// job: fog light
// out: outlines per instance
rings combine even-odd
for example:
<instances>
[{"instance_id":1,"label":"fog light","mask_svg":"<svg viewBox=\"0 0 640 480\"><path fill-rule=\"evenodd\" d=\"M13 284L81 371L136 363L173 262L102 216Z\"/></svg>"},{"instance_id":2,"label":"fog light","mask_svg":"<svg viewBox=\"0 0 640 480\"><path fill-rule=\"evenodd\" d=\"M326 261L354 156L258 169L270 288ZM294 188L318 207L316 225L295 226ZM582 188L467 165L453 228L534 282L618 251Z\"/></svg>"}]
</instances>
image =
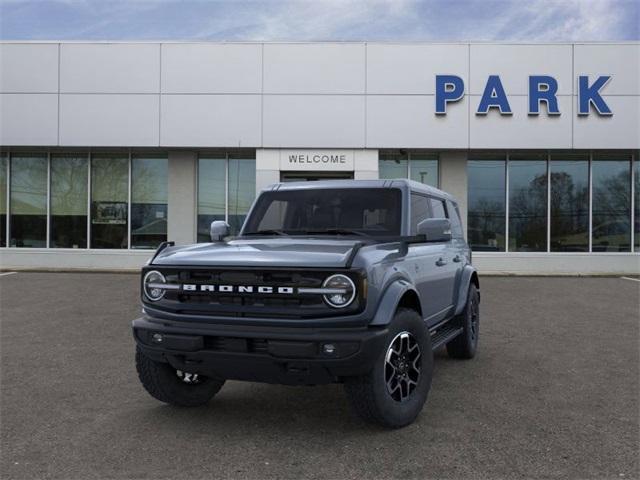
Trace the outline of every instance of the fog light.
<instances>
[{"instance_id":1,"label":"fog light","mask_svg":"<svg viewBox=\"0 0 640 480\"><path fill-rule=\"evenodd\" d=\"M163 341L163 335L158 333L154 333L152 337L152 341L155 343L162 343Z\"/></svg>"},{"instance_id":2,"label":"fog light","mask_svg":"<svg viewBox=\"0 0 640 480\"><path fill-rule=\"evenodd\" d=\"M336 348L334 344L324 344L323 347L323 352L330 355L334 354L336 352Z\"/></svg>"}]
</instances>

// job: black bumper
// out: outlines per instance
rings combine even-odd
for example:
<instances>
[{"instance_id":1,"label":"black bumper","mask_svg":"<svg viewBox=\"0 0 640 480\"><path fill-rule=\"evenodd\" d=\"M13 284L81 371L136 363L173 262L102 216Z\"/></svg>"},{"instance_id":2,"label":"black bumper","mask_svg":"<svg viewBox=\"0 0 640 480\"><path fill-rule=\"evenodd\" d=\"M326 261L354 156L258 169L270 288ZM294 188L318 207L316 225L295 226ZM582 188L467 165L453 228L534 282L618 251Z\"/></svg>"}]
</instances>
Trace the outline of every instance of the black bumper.
<instances>
[{"instance_id":1,"label":"black bumper","mask_svg":"<svg viewBox=\"0 0 640 480\"><path fill-rule=\"evenodd\" d=\"M268 327L203 324L191 322L159 321L146 316L133 321L133 332L136 343L145 355L154 360L169 362L175 369L219 378L294 385L305 384L321 384L337 382L343 377L363 374L369 371L385 347L387 328L352 328L338 329L295 327Z\"/></svg>"}]
</instances>

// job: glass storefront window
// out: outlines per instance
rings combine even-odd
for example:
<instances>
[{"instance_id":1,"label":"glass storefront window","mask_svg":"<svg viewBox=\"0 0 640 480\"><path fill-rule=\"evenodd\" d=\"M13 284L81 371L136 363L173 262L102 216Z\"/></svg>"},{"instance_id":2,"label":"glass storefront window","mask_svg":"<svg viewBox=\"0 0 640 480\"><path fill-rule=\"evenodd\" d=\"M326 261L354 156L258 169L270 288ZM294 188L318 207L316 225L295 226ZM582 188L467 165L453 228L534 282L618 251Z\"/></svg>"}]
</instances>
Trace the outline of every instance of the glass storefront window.
<instances>
[{"instance_id":1,"label":"glass storefront window","mask_svg":"<svg viewBox=\"0 0 640 480\"><path fill-rule=\"evenodd\" d=\"M231 156L230 154L228 168L228 222L231 228L231 233L235 235L240 231L247 214L255 198L256 184L256 169L255 160L243 158L243 156Z\"/></svg>"},{"instance_id":2,"label":"glass storefront window","mask_svg":"<svg viewBox=\"0 0 640 480\"><path fill-rule=\"evenodd\" d=\"M79 155L55 155L51 157L50 226L50 247L57 248L87 248L87 200L88 178L88 162L87 155L77 154Z\"/></svg>"},{"instance_id":3,"label":"glass storefront window","mask_svg":"<svg viewBox=\"0 0 640 480\"><path fill-rule=\"evenodd\" d=\"M589 248L588 230L589 226L589 211L588 154L552 154L550 166L550 179L551 183L550 200L550 250L564 252L586 252Z\"/></svg>"},{"instance_id":4,"label":"glass storefront window","mask_svg":"<svg viewBox=\"0 0 640 480\"><path fill-rule=\"evenodd\" d=\"M439 184L438 159L437 154L419 152L409 152L394 150L382 151L379 154L379 179L386 179L408 178L437 188Z\"/></svg>"},{"instance_id":5,"label":"glass storefront window","mask_svg":"<svg viewBox=\"0 0 640 480\"><path fill-rule=\"evenodd\" d=\"M6 239L7 231L6 232L7 209L7 182L8 156L5 154L0 154L0 247L7 247Z\"/></svg>"},{"instance_id":6,"label":"glass storefront window","mask_svg":"<svg viewBox=\"0 0 640 480\"><path fill-rule=\"evenodd\" d=\"M128 193L129 163L128 155L106 155L92 155L91 162L91 248L110 249L127 249Z\"/></svg>"},{"instance_id":7,"label":"glass storefront window","mask_svg":"<svg viewBox=\"0 0 640 480\"><path fill-rule=\"evenodd\" d=\"M623 154L599 154L593 156L592 169L592 190L593 194L592 211L592 248L593 252L630 251L630 207L631 203L630 164L630 156Z\"/></svg>"},{"instance_id":8,"label":"glass storefront window","mask_svg":"<svg viewBox=\"0 0 640 480\"><path fill-rule=\"evenodd\" d=\"M408 154L393 151L391 152L380 152L379 157L379 179L385 179L408 178Z\"/></svg>"},{"instance_id":9,"label":"glass storefront window","mask_svg":"<svg viewBox=\"0 0 640 480\"><path fill-rule=\"evenodd\" d=\"M509 251L532 251L543 252L547 250L547 167L546 154L517 154L511 155L508 168L509 182Z\"/></svg>"},{"instance_id":10,"label":"glass storefront window","mask_svg":"<svg viewBox=\"0 0 640 480\"><path fill-rule=\"evenodd\" d=\"M436 156L428 154L410 153L410 179L417 181L424 184L432 186L437 188L439 184L438 179L438 160Z\"/></svg>"},{"instance_id":11,"label":"glass storefront window","mask_svg":"<svg viewBox=\"0 0 640 480\"><path fill-rule=\"evenodd\" d=\"M225 195L226 197L226 158L224 157L214 158L209 157L199 158L198 165L198 193L197 238L197 242L209 242L210 238L209 231L211 222L215 220L225 220L226 214Z\"/></svg>"},{"instance_id":12,"label":"glass storefront window","mask_svg":"<svg viewBox=\"0 0 640 480\"><path fill-rule=\"evenodd\" d=\"M156 248L162 242L167 240L168 164L167 156L153 155L155 156L133 156L131 167L131 238L130 242L131 248L142 248L151 249Z\"/></svg>"},{"instance_id":13,"label":"glass storefront window","mask_svg":"<svg viewBox=\"0 0 640 480\"><path fill-rule=\"evenodd\" d=\"M468 186L468 241L472 249L476 251L505 251L506 197L506 160L489 159L469 160L467 164Z\"/></svg>"},{"instance_id":14,"label":"glass storefront window","mask_svg":"<svg viewBox=\"0 0 640 480\"><path fill-rule=\"evenodd\" d=\"M47 213L47 189L48 163L46 155L15 154L11 156L10 187L11 191L10 206L10 247L46 247Z\"/></svg>"},{"instance_id":15,"label":"glass storefront window","mask_svg":"<svg viewBox=\"0 0 640 480\"><path fill-rule=\"evenodd\" d=\"M256 179L255 151L237 151L227 154L223 152L214 155L210 155L199 158L198 165L198 222L197 242L210 242L209 232L211 221L222 220L229 222L231 235L238 233L255 198Z\"/></svg>"}]
</instances>

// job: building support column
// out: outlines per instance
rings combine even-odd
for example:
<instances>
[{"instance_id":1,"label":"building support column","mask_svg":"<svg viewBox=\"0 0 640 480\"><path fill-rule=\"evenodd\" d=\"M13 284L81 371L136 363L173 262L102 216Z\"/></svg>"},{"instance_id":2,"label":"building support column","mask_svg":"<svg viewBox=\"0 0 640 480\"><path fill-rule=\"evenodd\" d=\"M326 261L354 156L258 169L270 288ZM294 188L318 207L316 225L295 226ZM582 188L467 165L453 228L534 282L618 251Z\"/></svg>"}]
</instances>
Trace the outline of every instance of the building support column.
<instances>
[{"instance_id":1,"label":"building support column","mask_svg":"<svg viewBox=\"0 0 640 480\"><path fill-rule=\"evenodd\" d=\"M280 180L280 151L277 149L256 149L256 194L258 194L261 190L274 183L278 183Z\"/></svg>"},{"instance_id":2,"label":"building support column","mask_svg":"<svg viewBox=\"0 0 640 480\"><path fill-rule=\"evenodd\" d=\"M168 158L168 240L173 241L178 245L196 243L197 193L197 155L194 151L178 151L169 151Z\"/></svg>"},{"instance_id":3,"label":"building support column","mask_svg":"<svg viewBox=\"0 0 640 480\"><path fill-rule=\"evenodd\" d=\"M365 180L378 179L379 173L379 163L378 161L379 157L378 150L366 149L368 150L355 150L354 155L354 179L359 180Z\"/></svg>"},{"instance_id":4,"label":"building support column","mask_svg":"<svg viewBox=\"0 0 640 480\"><path fill-rule=\"evenodd\" d=\"M440 189L449 193L457 199L464 231L466 237L467 227L467 151L452 151L450 152L442 152L439 158L440 180Z\"/></svg>"}]
</instances>

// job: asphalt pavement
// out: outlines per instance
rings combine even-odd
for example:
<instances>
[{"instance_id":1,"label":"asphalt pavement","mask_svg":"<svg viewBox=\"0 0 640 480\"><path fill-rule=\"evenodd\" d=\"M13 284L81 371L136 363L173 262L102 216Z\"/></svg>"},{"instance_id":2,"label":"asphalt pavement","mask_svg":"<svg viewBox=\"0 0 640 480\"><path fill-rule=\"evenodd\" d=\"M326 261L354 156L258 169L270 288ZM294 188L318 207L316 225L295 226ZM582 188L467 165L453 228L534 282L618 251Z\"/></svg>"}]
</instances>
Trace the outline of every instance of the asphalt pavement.
<instances>
[{"instance_id":1,"label":"asphalt pavement","mask_svg":"<svg viewBox=\"0 0 640 480\"><path fill-rule=\"evenodd\" d=\"M640 318L640 282L618 278L549 278L483 277L479 355L472 361L451 360L442 352L437 353L432 389L425 408L415 424L393 432L365 424L351 413L341 386L294 387L228 382L207 408L182 409L166 406L151 398L140 385L135 372L130 321L140 313L137 276L129 274L21 273L0 276L0 387L1 479L57 478L61 479L348 478L510 478L640 478L639 452Z\"/></svg>"}]
</instances>

